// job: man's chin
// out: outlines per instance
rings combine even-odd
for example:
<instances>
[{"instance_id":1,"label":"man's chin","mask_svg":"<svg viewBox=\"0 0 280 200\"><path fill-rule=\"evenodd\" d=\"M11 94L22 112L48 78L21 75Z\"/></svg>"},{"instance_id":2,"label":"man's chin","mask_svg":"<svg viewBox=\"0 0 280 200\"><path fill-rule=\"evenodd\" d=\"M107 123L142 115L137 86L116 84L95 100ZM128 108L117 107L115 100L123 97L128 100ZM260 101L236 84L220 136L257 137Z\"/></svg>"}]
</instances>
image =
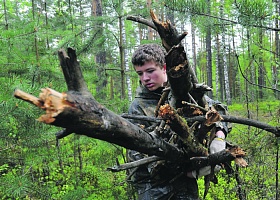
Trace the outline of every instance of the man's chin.
<instances>
[{"instance_id":1,"label":"man's chin","mask_svg":"<svg viewBox=\"0 0 280 200\"><path fill-rule=\"evenodd\" d=\"M146 88L150 91L154 91L158 88L154 87L153 87Z\"/></svg>"}]
</instances>

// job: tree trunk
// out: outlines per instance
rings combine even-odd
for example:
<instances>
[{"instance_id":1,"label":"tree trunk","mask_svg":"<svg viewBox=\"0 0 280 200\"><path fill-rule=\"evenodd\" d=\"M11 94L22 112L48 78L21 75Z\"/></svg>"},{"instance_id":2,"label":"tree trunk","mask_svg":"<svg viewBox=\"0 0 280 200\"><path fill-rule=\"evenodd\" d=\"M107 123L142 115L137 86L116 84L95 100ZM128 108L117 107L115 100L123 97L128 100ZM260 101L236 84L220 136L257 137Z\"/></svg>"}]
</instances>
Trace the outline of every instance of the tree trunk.
<instances>
[{"instance_id":1,"label":"tree trunk","mask_svg":"<svg viewBox=\"0 0 280 200\"><path fill-rule=\"evenodd\" d=\"M222 102L223 100L220 95L221 93L220 87L222 87L222 86L219 81L220 81L220 62L221 64L220 59L220 45L219 34L217 34L216 37L216 80L215 78L216 86L216 99L220 99Z\"/></svg>"},{"instance_id":2,"label":"tree trunk","mask_svg":"<svg viewBox=\"0 0 280 200\"><path fill-rule=\"evenodd\" d=\"M229 84L228 67L228 62L226 56L226 46L225 31L225 27L223 23L222 26L222 51L223 61L224 81L225 89L226 101L228 105L231 105L231 97ZM221 1L220 9L220 13L221 17L224 17L224 0Z\"/></svg>"},{"instance_id":3,"label":"tree trunk","mask_svg":"<svg viewBox=\"0 0 280 200\"><path fill-rule=\"evenodd\" d=\"M7 11L6 0L4 0L3 3L4 8L4 12L5 26L5 30L8 30L9 29L8 18Z\"/></svg>"},{"instance_id":4,"label":"tree trunk","mask_svg":"<svg viewBox=\"0 0 280 200\"><path fill-rule=\"evenodd\" d=\"M211 87L212 85L212 57L211 40L211 28L210 23L207 27L206 34L206 44L207 62L207 85ZM208 2L207 9L207 14L210 15L211 15L211 1L209 0L206 1ZM208 93L209 97L212 98L212 93Z\"/></svg>"},{"instance_id":5,"label":"tree trunk","mask_svg":"<svg viewBox=\"0 0 280 200\"><path fill-rule=\"evenodd\" d=\"M37 35L38 27L34 27L34 48L36 59L35 68L33 72L32 81L32 87L34 86L35 82L36 81L40 82L39 65L39 53L38 40ZM32 11L33 21L35 21L35 14L37 13L35 9L36 6L34 0L32 0Z\"/></svg>"},{"instance_id":6,"label":"tree trunk","mask_svg":"<svg viewBox=\"0 0 280 200\"><path fill-rule=\"evenodd\" d=\"M107 83L107 79L105 75L105 71L104 67L106 63L106 53L103 49L103 46L104 40L100 40L102 41L98 44L100 46L99 50L100 51L96 53L95 60L97 64L97 75L99 78L97 83L96 90L97 94L100 94L100 98L105 97L105 94L101 91L106 87ZM103 14L102 9L102 4L101 0L92 0L92 14L95 18L102 17ZM95 30L97 34L96 35L97 38L102 38L103 36L102 31L103 33L103 23L99 21L99 22L93 25L97 28Z\"/></svg>"},{"instance_id":7,"label":"tree trunk","mask_svg":"<svg viewBox=\"0 0 280 200\"><path fill-rule=\"evenodd\" d=\"M121 79L121 99L124 99L125 97L125 74L124 57L124 40L122 40L126 37L123 37L125 33L126 32L122 32L124 31L123 22L122 22L123 20L121 14L119 17L119 22L120 38L119 45L120 57Z\"/></svg>"},{"instance_id":8,"label":"tree trunk","mask_svg":"<svg viewBox=\"0 0 280 200\"><path fill-rule=\"evenodd\" d=\"M258 73L258 82L259 88L258 97L261 99L263 99L264 95L263 92L263 86L265 86L265 70L263 60L263 54L261 50L260 52L259 58ZM260 28L259 33L259 42L261 47L263 47L263 32Z\"/></svg>"},{"instance_id":9,"label":"tree trunk","mask_svg":"<svg viewBox=\"0 0 280 200\"><path fill-rule=\"evenodd\" d=\"M44 6L45 18L45 24L47 28L48 26L48 17L47 12L48 14L47 7L47 2L44 2ZM49 50L50 49L49 40L48 27L46 30L46 36L47 34L46 41L46 48Z\"/></svg>"},{"instance_id":10,"label":"tree trunk","mask_svg":"<svg viewBox=\"0 0 280 200\"><path fill-rule=\"evenodd\" d=\"M274 63L279 63L280 61L280 46L279 33L277 30L275 33L275 52L276 50L275 60L276 62ZM277 88L279 80L278 78L279 70L279 64L273 64L272 75L273 73L273 84L275 89ZM280 13L280 0L276 0L275 8L278 15L279 17ZM275 24L276 28L279 28L279 25L280 21L276 16L275 20ZM280 99L280 92L275 91L274 93L276 98Z\"/></svg>"},{"instance_id":11,"label":"tree trunk","mask_svg":"<svg viewBox=\"0 0 280 200\"><path fill-rule=\"evenodd\" d=\"M195 75L197 75L197 65L196 50L196 44L195 35L196 37L195 32L196 29L194 23L191 23L191 29L192 45L192 49L193 63L193 67Z\"/></svg>"},{"instance_id":12,"label":"tree trunk","mask_svg":"<svg viewBox=\"0 0 280 200\"><path fill-rule=\"evenodd\" d=\"M155 33L154 29L148 26L147 28L148 30L148 38L146 39L151 40L155 40ZM147 0L147 10L150 10L151 8L152 0Z\"/></svg>"},{"instance_id":13,"label":"tree trunk","mask_svg":"<svg viewBox=\"0 0 280 200\"><path fill-rule=\"evenodd\" d=\"M132 89L130 76L129 74L130 70L128 56L127 51L126 40L126 36L125 27L124 18L121 18L121 24L122 24L121 26L123 30L122 31L121 38L122 36L123 46L123 54L124 66L125 72L126 82L128 93L128 100L131 101L132 101Z\"/></svg>"}]
</instances>

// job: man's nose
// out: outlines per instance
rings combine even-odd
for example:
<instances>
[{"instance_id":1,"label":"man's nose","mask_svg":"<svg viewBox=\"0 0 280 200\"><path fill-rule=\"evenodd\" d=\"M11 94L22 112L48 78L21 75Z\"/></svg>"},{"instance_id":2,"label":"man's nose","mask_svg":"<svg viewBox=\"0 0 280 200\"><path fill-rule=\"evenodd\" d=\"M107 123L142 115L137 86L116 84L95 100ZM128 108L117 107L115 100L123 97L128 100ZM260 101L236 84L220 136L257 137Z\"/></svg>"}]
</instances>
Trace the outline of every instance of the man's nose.
<instances>
[{"instance_id":1,"label":"man's nose","mask_svg":"<svg viewBox=\"0 0 280 200\"><path fill-rule=\"evenodd\" d=\"M147 73L143 73L143 80L146 81L150 79L149 75Z\"/></svg>"}]
</instances>

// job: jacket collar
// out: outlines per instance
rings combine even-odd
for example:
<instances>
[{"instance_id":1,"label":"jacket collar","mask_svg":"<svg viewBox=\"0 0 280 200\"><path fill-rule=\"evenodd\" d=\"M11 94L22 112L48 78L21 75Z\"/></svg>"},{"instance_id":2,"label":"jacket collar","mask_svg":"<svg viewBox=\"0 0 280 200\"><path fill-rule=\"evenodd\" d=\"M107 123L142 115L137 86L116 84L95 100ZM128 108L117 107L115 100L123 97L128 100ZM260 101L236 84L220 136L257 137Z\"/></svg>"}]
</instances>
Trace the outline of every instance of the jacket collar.
<instances>
[{"instance_id":1,"label":"jacket collar","mask_svg":"<svg viewBox=\"0 0 280 200\"><path fill-rule=\"evenodd\" d=\"M136 94L135 98L153 99L160 99L162 93L163 87L158 89L155 91L151 91L146 88L146 87L141 84L140 85L136 90Z\"/></svg>"}]
</instances>

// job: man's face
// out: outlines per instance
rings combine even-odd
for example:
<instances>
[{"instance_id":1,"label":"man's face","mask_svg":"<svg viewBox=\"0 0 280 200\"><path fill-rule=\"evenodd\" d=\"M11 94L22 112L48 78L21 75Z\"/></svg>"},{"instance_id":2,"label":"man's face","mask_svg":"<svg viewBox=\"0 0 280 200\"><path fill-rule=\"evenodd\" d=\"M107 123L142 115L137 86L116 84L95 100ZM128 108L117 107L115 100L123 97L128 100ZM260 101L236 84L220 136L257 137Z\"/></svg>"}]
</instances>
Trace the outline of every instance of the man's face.
<instances>
[{"instance_id":1,"label":"man's face","mask_svg":"<svg viewBox=\"0 0 280 200\"><path fill-rule=\"evenodd\" d=\"M153 91L163 86L164 83L168 81L167 80L166 70L164 66L162 69L152 61L148 62L147 61L144 65L140 66L134 66L134 67L136 71L139 76L141 82L148 90Z\"/></svg>"}]
</instances>

